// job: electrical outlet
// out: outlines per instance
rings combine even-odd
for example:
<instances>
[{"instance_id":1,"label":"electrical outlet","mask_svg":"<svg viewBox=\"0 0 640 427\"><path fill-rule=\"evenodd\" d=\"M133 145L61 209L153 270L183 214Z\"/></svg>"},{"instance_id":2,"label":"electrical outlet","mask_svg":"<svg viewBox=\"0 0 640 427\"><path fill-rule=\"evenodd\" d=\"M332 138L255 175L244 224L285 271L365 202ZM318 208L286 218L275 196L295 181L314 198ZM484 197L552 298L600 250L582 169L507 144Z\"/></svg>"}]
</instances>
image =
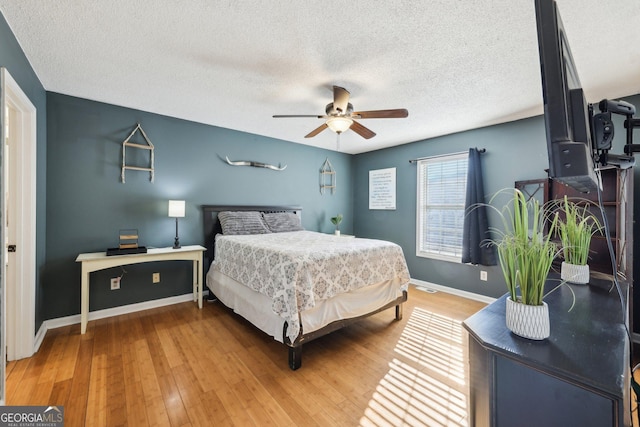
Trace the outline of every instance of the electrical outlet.
<instances>
[{"instance_id":1,"label":"electrical outlet","mask_svg":"<svg viewBox=\"0 0 640 427\"><path fill-rule=\"evenodd\" d=\"M117 278L111 278L110 285L110 289L112 290L116 290L120 289L120 284L121 278L119 277L115 277Z\"/></svg>"},{"instance_id":2,"label":"electrical outlet","mask_svg":"<svg viewBox=\"0 0 640 427\"><path fill-rule=\"evenodd\" d=\"M483 281L487 281L487 271L481 270L480 273L480 280Z\"/></svg>"},{"instance_id":3,"label":"electrical outlet","mask_svg":"<svg viewBox=\"0 0 640 427\"><path fill-rule=\"evenodd\" d=\"M160 273L153 273L152 278L152 282L155 283L159 283L160 281Z\"/></svg>"}]
</instances>

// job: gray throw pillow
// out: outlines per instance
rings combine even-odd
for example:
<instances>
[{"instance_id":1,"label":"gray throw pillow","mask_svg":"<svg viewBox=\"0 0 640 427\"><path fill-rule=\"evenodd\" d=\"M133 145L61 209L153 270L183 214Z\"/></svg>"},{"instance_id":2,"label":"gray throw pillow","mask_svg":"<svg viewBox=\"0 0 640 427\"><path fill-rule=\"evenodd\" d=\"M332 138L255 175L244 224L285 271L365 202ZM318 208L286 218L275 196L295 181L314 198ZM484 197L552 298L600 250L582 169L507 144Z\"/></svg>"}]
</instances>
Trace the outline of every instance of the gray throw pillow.
<instances>
[{"instance_id":1,"label":"gray throw pillow","mask_svg":"<svg viewBox=\"0 0 640 427\"><path fill-rule=\"evenodd\" d=\"M266 223L270 231L275 233L279 232L300 231L305 230L301 225L301 221L300 216L290 212L278 212L276 213L264 213L263 216Z\"/></svg>"},{"instance_id":2,"label":"gray throw pillow","mask_svg":"<svg viewBox=\"0 0 640 427\"><path fill-rule=\"evenodd\" d=\"M265 222L260 212L254 211L224 211L217 214L222 228L223 234L228 235L264 234L271 233Z\"/></svg>"}]
</instances>

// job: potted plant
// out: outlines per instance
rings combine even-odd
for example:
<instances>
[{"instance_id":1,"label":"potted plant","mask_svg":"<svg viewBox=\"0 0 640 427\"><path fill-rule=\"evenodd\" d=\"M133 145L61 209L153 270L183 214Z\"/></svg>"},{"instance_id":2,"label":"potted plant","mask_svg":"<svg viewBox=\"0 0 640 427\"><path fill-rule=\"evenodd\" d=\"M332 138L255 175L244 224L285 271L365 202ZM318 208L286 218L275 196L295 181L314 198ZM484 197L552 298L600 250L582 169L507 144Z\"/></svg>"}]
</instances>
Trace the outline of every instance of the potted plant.
<instances>
[{"instance_id":1,"label":"potted plant","mask_svg":"<svg viewBox=\"0 0 640 427\"><path fill-rule=\"evenodd\" d=\"M589 283L589 267L588 263L590 246L591 240L594 234L601 231L602 227L596 217L589 212L589 203L582 203L571 201L565 196L563 200L556 201L560 206L561 218L558 224L557 230L562 246L562 252L564 260L561 265L561 278L572 283L585 284Z\"/></svg>"},{"instance_id":2,"label":"potted plant","mask_svg":"<svg viewBox=\"0 0 640 427\"><path fill-rule=\"evenodd\" d=\"M336 226L335 233L335 235L339 236L340 234L339 226L342 221L343 217L343 216L341 213L330 219L332 223Z\"/></svg>"},{"instance_id":3,"label":"potted plant","mask_svg":"<svg viewBox=\"0 0 640 427\"><path fill-rule=\"evenodd\" d=\"M547 338L550 332L548 305L543 301L546 280L554 259L558 253L558 247L551 239L558 222L558 214L554 215L548 226L548 233L544 233L545 221L544 212L538 201L532 198L528 200L520 190L515 189L513 199L499 212L503 222L503 230L494 230L498 237L490 242L496 246L500 264L506 283L509 295L506 300L506 325L513 333L526 338L540 340Z\"/></svg>"}]
</instances>

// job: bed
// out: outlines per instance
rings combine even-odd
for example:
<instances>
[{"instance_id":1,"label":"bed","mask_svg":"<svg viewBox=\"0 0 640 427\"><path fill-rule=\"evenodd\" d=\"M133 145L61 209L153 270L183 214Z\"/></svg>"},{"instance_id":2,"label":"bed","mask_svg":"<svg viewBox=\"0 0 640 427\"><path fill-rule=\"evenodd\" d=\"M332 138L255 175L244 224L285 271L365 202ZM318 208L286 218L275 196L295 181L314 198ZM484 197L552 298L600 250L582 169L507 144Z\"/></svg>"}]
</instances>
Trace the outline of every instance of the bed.
<instances>
[{"instance_id":1,"label":"bed","mask_svg":"<svg viewBox=\"0 0 640 427\"><path fill-rule=\"evenodd\" d=\"M210 266L205 279L210 294L261 330L288 347L288 361L290 369L295 370L301 366L303 344L373 314L394 307L396 320L402 319L402 305L407 299L409 275L402 249L394 243L379 240L342 237L304 230L300 224L301 208L296 206L248 206L204 205L203 212L206 251L204 263Z\"/></svg>"}]
</instances>

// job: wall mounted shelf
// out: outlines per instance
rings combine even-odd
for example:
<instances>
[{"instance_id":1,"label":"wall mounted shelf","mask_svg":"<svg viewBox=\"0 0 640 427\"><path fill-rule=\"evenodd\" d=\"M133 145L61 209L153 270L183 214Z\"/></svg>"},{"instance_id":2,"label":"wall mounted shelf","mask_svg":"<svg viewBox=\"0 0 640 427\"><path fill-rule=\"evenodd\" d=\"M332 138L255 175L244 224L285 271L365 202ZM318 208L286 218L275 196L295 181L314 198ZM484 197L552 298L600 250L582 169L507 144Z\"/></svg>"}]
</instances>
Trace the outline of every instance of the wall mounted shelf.
<instances>
[{"instance_id":1,"label":"wall mounted shelf","mask_svg":"<svg viewBox=\"0 0 640 427\"><path fill-rule=\"evenodd\" d=\"M336 173L327 157L320 170L320 193L323 194L325 190L330 190L333 195L336 189Z\"/></svg>"},{"instance_id":2,"label":"wall mounted shelf","mask_svg":"<svg viewBox=\"0 0 640 427\"><path fill-rule=\"evenodd\" d=\"M127 170L146 171L150 173L150 181L154 183L154 147L139 123L122 143L122 162L121 177L122 183L125 183L125 171ZM150 167L145 167L135 166L126 164L126 151L127 147L146 150L150 151ZM129 142L134 135L134 134L139 131L147 145Z\"/></svg>"}]
</instances>

